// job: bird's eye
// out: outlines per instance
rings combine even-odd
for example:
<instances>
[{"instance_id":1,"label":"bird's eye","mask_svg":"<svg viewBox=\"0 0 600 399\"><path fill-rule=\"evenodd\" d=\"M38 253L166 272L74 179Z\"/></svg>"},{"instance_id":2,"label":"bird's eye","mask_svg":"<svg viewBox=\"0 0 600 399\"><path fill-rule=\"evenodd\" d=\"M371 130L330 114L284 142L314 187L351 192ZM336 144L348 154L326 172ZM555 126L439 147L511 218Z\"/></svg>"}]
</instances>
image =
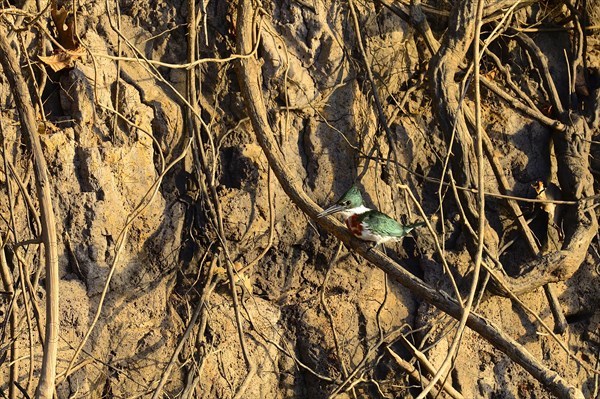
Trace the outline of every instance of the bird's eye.
<instances>
[{"instance_id":1,"label":"bird's eye","mask_svg":"<svg viewBox=\"0 0 600 399\"><path fill-rule=\"evenodd\" d=\"M350 201L348 200L344 201L342 204L343 206L347 206L350 205Z\"/></svg>"}]
</instances>

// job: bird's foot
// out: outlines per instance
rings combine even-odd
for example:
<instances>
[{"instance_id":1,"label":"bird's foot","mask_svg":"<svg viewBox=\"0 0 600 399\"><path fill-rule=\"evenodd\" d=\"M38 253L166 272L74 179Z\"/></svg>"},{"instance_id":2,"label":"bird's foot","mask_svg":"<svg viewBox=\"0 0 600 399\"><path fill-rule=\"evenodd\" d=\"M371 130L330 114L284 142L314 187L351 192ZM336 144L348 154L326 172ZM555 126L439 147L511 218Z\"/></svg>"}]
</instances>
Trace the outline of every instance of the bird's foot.
<instances>
[{"instance_id":1,"label":"bird's foot","mask_svg":"<svg viewBox=\"0 0 600 399\"><path fill-rule=\"evenodd\" d=\"M377 243L371 247L367 252L369 253L377 249L377 248L380 244ZM382 251L387 257L386 249L385 251L385 246L381 245Z\"/></svg>"}]
</instances>

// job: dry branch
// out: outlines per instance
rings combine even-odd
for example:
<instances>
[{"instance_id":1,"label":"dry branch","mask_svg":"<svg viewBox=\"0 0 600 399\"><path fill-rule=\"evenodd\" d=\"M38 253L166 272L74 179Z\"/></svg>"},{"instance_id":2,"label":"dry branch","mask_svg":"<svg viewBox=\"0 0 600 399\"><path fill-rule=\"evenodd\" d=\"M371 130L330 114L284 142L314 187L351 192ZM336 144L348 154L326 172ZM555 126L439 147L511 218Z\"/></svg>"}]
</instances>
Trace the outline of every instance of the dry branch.
<instances>
[{"instance_id":1,"label":"dry branch","mask_svg":"<svg viewBox=\"0 0 600 399\"><path fill-rule=\"evenodd\" d=\"M353 236L339 223L329 218L317 219L316 215L322 210L303 192L301 183L294 173L290 171L274 138L274 133L268 121L266 108L260 84L261 69L256 58L251 57L237 60L236 68L239 82L249 116L258 141L266 155L269 163L283 189L294 204L326 230L342 241L355 252L382 270L417 296L455 318L460 318L463 311L462 306L444 292L434 289L380 252L371 250L369 245ZM570 398L583 398L581 391L575 387L571 386L559 375L542 364L518 343L488 320L472 312L466 321L468 326L526 370L550 391L559 397ZM252 33L255 26L253 16L252 0L243 0L239 2L237 25L238 54L248 54L253 49Z\"/></svg>"},{"instance_id":2,"label":"dry branch","mask_svg":"<svg viewBox=\"0 0 600 399\"><path fill-rule=\"evenodd\" d=\"M50 191L50 184L47 174L47 168L38 133L38 128L33 107L28 88L22 75L20 67L14 51L7 40L8 34L5 26L0 24L0 61L13 93L19 116L23 135L27 137L33 154L36 183L40 206L42 234L42 240L45 250L46 288L46 324L45 341L40 381L36 393L36 397L43 398L52 398L54 392L59 326L59 286L56 226Z\"/></svg>"}]
</instances>

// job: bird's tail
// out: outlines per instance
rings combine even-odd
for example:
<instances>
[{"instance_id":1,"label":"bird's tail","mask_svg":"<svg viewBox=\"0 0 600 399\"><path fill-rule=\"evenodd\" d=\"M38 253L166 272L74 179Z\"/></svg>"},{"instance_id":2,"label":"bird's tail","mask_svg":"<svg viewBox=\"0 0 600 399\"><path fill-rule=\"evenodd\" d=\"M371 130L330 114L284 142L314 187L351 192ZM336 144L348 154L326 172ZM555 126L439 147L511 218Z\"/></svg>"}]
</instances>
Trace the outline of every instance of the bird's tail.
<instances>
[{"instance_id":1,"label":"bird's tail","mask_svg":"<svg viewBox=\"0 0 600 399\"><path fill-rule=\"evenodd\" d=\"M416 228L421 227L426 225L426 223L424 222L415 222L417 223L406 225L405 227L407 231L406 232L407 234Z\"/></svg>"}]
</instances>

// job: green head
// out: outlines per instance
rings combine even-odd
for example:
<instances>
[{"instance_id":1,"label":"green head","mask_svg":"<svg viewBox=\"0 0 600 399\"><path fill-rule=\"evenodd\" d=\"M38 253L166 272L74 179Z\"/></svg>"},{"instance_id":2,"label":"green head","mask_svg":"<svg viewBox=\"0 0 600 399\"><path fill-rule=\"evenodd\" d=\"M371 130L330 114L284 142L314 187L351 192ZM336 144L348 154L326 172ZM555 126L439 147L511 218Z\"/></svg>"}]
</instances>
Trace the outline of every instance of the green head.
<instances>
[{"instance_id":1,"label":"green head","mask_svg":"<svg viewBox=\"0 0 600 399\"><path fill-rule=\"evenodd\" d=\"M335 204L329 207L319 214L318 218L340 212L344 218L347 218L354 214L360 214L370 210L365 207L361 192L356 185L352 185Z\"/></svg>"}]
</instances>

